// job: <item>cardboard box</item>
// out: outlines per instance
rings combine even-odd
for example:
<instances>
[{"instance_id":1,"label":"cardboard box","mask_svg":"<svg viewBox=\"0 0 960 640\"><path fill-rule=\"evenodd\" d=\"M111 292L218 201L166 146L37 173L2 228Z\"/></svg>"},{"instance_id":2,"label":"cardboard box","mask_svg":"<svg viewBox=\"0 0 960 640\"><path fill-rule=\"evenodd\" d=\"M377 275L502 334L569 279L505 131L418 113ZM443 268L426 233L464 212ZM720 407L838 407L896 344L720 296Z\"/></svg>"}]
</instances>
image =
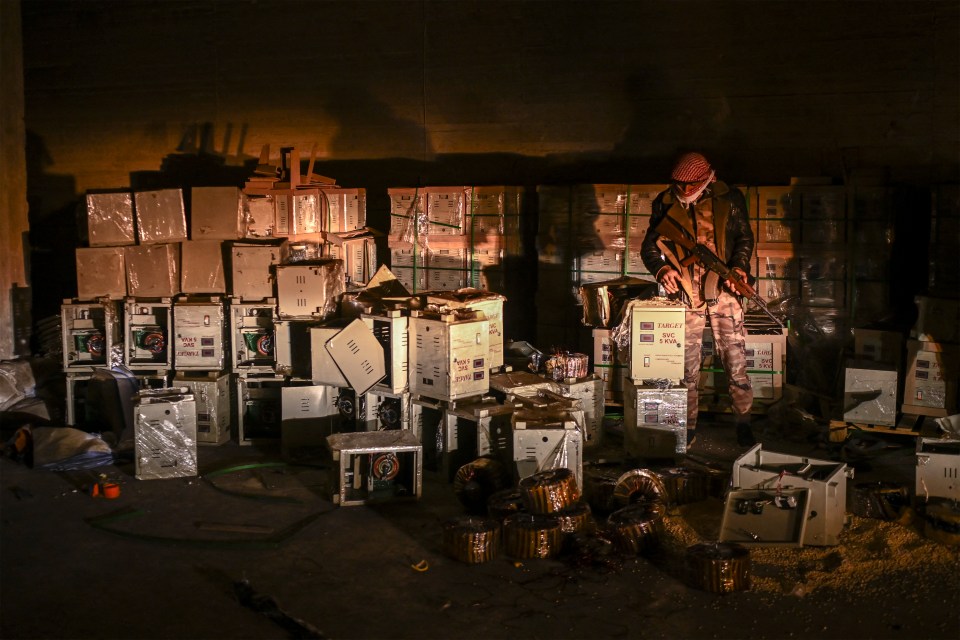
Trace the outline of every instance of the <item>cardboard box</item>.
<instances>
[{"instance_id":1,"label":"cardboard box","mask_svg":"<svg viewBox=\"0 0 960 640\"><path fill-rule=\"evenodd\" d=\"M904 386L904 401L903 412L942 417L956 413L957 403L958 365L960 367L960 349L957 345L907 340L907 356Z\"/></svg>"},{"instance_id":2,"label":"cardboard box","mask_svg":"<svg viewBox=\"0 0 960 640\"><path fill-rule=\"evenodd\" d=\"M128 295L135 297L154 298L171 297L180 293L180 242L169 244L147 244L125 247L125 257Z\"/></svg>"},{"instance_id":3,"label":"cardboard box","mask_svg":"<svg viewBox=\"0 0 960 640\"><path fill-rule=\"evenodd\" d=\"M246 301L256 301L276 297L274 266L282 263L286 258L287 246L285 242L281 244L249 244L235 243L231 245L229 253L231 262L230 269L231 277L228 286L231 295Z\"/></svg>"},{"instance_id":4,"label":"cardboard box","mask_svg":"<svg viewBox=\"0 0 960 640\"><path fill-rule=\"evenodd\" d=\"M226 293L226 281L224 271L222 245L219 240L194 240L180 243L180 292L188 294L219 294Z\"/></svg>"},{"instance_id":5,"label":"cardboard box","mask_svg":"<svg viewBox=\"0 0 960 640\"><path fill-rule=\"evenodd\" d=\"M134 193L137 235L140 244L173 243L181 242L188 239L184 202L181 189L165 189L152 191L142 191Z\"/></svg>"},{"instance_id":6,"label":"cardboard box","mask_svg":"<svg viewBox=\"0 0 960 640\"><path fill-rule=\"evenodd\" d=\"M844 408L843 420L847 422L892 426L896 426L898 399L898 379L896 366L866 361L849 361L845 367Z\"/></svg>"},{"instance_id":7,"label":"cardboard box","mask_svg":"<svg viewBox=\"0 0 960 640\"><path fill-rule=\"evenodd\" d=\"M245 197L237 187L193 187L191 191L191 214L190 227L192 240L233 240L244 237L244 225Z\"/></svg>"},{"instance_id":8,"label":"cardboard box","mask_svg":"<svg viewBox=\"0 0 960 640\"><path fill-rule=\"evenodd\" d=\"M77 289L79 300L92 300L102 297L107 297L118 299L127 295L126 267L125 259L126 255L124 247L96 247L86 248L76 248Z\"/></svg>"},{"instance_id":9,"label":"cardboard box","mask_svg":"<svg viewBox=\"0 0 960 640\"><path fill-rule=\"evenodd\" d=\"M91 247L112 246L123 246L136 244L136 240L134 220L133 197L131 192L116 192L114 193L87 193L86 198L87 230L88 242Z\"/></svg>"}]
</instances>

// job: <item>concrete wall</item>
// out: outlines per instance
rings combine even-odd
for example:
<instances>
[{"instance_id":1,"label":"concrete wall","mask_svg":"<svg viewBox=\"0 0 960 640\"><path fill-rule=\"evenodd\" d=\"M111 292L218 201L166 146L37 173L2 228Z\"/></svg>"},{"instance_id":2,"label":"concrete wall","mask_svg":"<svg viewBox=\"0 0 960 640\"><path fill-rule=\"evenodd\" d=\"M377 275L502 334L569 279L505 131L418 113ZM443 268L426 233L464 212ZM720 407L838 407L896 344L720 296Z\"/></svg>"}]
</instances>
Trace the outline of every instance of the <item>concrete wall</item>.
<instances>
[{"instance_id":1,"label":"concrete wall","mask_svg":"<svg viewBox=\"0 0 960 640\"><path fill-rule=\"evenodd\" d=\"M10 359L17 355L30 353L25 334L20 334L15 330L29 328L29 321L21 316L14 320L15 291L28 285L26 269L24 237L28 228L26 193L26 170L24 144L24 117L20 5L18 0L0 1L0 84L3 88L3 98L0 104L0 192L0 360Z\"/></svg>"},{"instance_id":2,"label":"concrete wall","mask_svg":"<svg viewBox=\"0 0 960 640\"><path fill-rule=\"evenodd\" d=\"M915 185L957 180L960 151L960 69L957 39L960 15L956 2L646 2L239 1L112 1L56 2L24 0L24 52L32 228L38 256L59 254L55 247L76 244L75 203L90 188L240 184L263 143L319 147L320 173L371 191L370 221L386 226L385 187L468 183L533 185L554 182L661 182L678 150L705 150L729 182L784 185L791 176L827 175L839 182L862 174ZM67 294L73 275L62 263L48 274Z\"/></svg>"}]
</instances>

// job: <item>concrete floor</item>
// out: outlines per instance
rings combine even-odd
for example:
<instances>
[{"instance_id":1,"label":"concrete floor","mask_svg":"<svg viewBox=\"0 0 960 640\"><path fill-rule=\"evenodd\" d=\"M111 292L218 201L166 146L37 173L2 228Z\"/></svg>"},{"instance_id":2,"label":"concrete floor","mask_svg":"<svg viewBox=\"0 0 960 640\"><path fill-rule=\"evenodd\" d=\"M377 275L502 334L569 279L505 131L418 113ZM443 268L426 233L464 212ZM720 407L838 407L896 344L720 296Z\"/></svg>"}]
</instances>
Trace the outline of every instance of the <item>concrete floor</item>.
<instances>
[{"instance_id":1,"label":"concrete floor","mask_svg":"<svg viewBox=\"0 0 960 640\"><path fill-rule=\"evenodd\" d=\"M688 587L677 558L665 551L651 557L606 557L606 561L572 563L569 559L515 561L504 556L481 565L465 565L443 555L440 523L465 512L446 481L426 472L421 500L341 508L332 505L329 468L319 457L303 465L262 466L211 476L214 470L281 461L279 448L229 445L199 449L200 478L137 481L130 463L83 472L57 473L33 470L6 458L0 460L2 474L0 548L0 634L4 638L523 638L957 638L960 634L960 564L956 550L916 540L907 551L918 557L887 574L880 572L841 588L823 587L810 591L753 589L721 596ZM898 444L895 437L881 455L858 464L858 478L910 482L914 471L911 439ZM733 443L732 427L703 419L695 456L728 467L742 450ZM775 426L760 424L765 449L822 458L830 454L808 432L785 433ZM787 584L785 574L797 567L804 550L780 550L777 562L754 567ZM119 499L90 498L81 488L101 473L122 485ZM714 498L697 508L702 520L719 519L723 502ZM621 456L614 436L588 458ZM879 526L879 521L859 520L858 528ZM843 541L833 556L844 558Z\"/></svg>"}]
</instances>

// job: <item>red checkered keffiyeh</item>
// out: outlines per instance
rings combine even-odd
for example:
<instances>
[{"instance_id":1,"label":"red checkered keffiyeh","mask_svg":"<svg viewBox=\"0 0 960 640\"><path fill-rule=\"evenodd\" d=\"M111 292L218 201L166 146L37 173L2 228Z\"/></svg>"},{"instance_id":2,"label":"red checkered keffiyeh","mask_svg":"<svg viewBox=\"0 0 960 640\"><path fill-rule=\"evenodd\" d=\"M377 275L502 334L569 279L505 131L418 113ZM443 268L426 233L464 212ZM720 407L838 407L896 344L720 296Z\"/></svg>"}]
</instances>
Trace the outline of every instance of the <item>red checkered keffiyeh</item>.
<instances>
[{"instance_id":1,"label":"red checkered keffiyeh","mask_svg":"<svg viewBox=\"0 0 960 640\"><path fill-rule=\"evenodd\" d=\"M683 183L692 183L704 181L710 178L712 170L710 164L702 154L694 152L684 154L680 157L675 165L671 174L671 178L674 182Z\"/></svg>"}]
</instances>

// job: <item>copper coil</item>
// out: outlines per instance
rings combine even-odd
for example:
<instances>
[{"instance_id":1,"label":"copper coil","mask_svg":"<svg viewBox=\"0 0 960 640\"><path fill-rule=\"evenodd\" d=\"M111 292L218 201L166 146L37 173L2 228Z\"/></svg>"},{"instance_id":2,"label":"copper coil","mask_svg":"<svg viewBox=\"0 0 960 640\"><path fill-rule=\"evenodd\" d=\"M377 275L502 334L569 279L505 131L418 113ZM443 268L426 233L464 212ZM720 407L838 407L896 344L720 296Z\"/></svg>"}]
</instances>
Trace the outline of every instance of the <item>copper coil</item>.
<instances>
[{"instance_id":1,"label":"copper coil","mask_svg":"<svg viewBox=\"0 0 960 640\"><path fill-rule=\"evenodd\" d=\"M614 500L614 491L618 480L622 473L619 469L607 468L601 468L584 466L583 496L594 513L608 514L618 508Z\"/></svg>"},{"instance_id":2,"label":"copper coil","mask_svg":"<svg viewBox=\"0 0 960 640\"><path fill-rule=\"evenodd\" d=\"M749 589L751 580L749 551L743 546L731 543L698 543L687 548L687 567L691 584L696 587L713 593L722 594Z\"/></svg>"},{"instance_id":3,"label":"copper coil","mask_svg":"<svg viewBox=\"0 0 960 640\"><path fill-rule=\"evenodd\" d=\"M696 471L681 467L672 467L656 471L666 490L667 501L671 504L678 505L688 504L704 500L708 495L708 485L706 476Z\"/></svg>"},{"instance_id":4,"label":"copper coil","mask_svg":"<svg viewBox=\"0 0 960 640\"><path fill-rule=\"evenodd\" d=\"M492 519L473 516L464 516L447 521L443 525L443 549L448 556L465 563L473 564L485 562L494 558L498 555L500 546L500 524Z\"/></svg>"},{"instance_id":5,"label":"copper coil","mask_svg":"<svg viewBox=\"0 0 960 640\"><path fill-rule=\"evenodd\" d=\"M527 509L532 513L542 514L559 512L576 503L580 497L580 492L573 472L565 467L538 472L520 481L519 487L521 496Z\"/></svg>"},{"instance_id":6,"label":"copper coil","mask_svg":"<svg viewBox=\"0 0 960 640\"><path fill-rule=\"evenodd\" d=\"M522 499L520 492L515 489L507 489L495 493L487 499L487 511L489 517L501 522L509 516L518 513L525 512L526 508Z\"/></svg>"},{"instance_id":7,"label":"copper coil","mask_svg":"<svg viewBox=\"0 0 960 640\"><path fill-rule=\"evenodd\" d=\"M471 513L478 514L486 513L488 500L491 496L507 487L509 480L503 464L497 459L486 457L481 457L461 467L457 472L453 481L454 492L458 499Z\"/></svg>"},{"instance_id":8,"label":"copper coil","mask_svg":"<svg viewBox=\"0 0 960 640\"><path fill-rule=\"evenodd\" d=\"M581 502L551 515L560 523L561 531L566 534L570 534L580 532L587 528L592 519L592 514L589 506L585 503Z\"/></svg>"},{"instance_id":9,"label":"copper coil","mask_svg":"<svg viewBox=\"0 0 960 640\"><path fill-rule=\"evenodd\" d=\"M639 501L654 502L667 502L667 490L659 475L648 469L635 469L625 473L618 478L614 493L614 500L617 505L623 507Z\"/></svg>"},{"instance_id":10,"label":"copper coil","mask_svg":"<svg viewBox=\"0 0 960 640\"><path fill-rule=\"evenodd\" d=\"M611 535L617 548L623 553L635 555L658 548L663 530L663 519L666 509L662 502L653 502L641 501L616 511L608 517L608 523Z\"/></svg>"},{"instance_id":11,"label":"copper coil","mask_svg":"<svg viewBox=\"0 0 960 640\"><path fill-rule=\"evenodd\" d=\"M949 546L960 546L960 507L954 502L946 499L938 500L927 503L924 509L924 537Z\"/></svg>"},{"instance_id":12,"label":"copper coil","mask_svg":"<svg viewBox=\"0 0 960 640\"><path fill-rule=\"evenodd\" d=\"M554 518L543 515L523 513L519 513L508 517L503 523L504 533L504 543L506 554L516 558L550 558L555 556L560 552L563 534L560 523Z\"/></svg>"},{"instance_id":13,"label":"copper coil","mask_svg":"<svg viewBox=\"0 0 960 640\"><path fill-rule=\"evenodd\" d=\"M860 517L878 519L890 521L898 518L903 508L909 507L910 501L909 491L906 485L888 482L869 482L865 483L857 483L851 492L849 512Z\"/></svg>"}]
</instances>

